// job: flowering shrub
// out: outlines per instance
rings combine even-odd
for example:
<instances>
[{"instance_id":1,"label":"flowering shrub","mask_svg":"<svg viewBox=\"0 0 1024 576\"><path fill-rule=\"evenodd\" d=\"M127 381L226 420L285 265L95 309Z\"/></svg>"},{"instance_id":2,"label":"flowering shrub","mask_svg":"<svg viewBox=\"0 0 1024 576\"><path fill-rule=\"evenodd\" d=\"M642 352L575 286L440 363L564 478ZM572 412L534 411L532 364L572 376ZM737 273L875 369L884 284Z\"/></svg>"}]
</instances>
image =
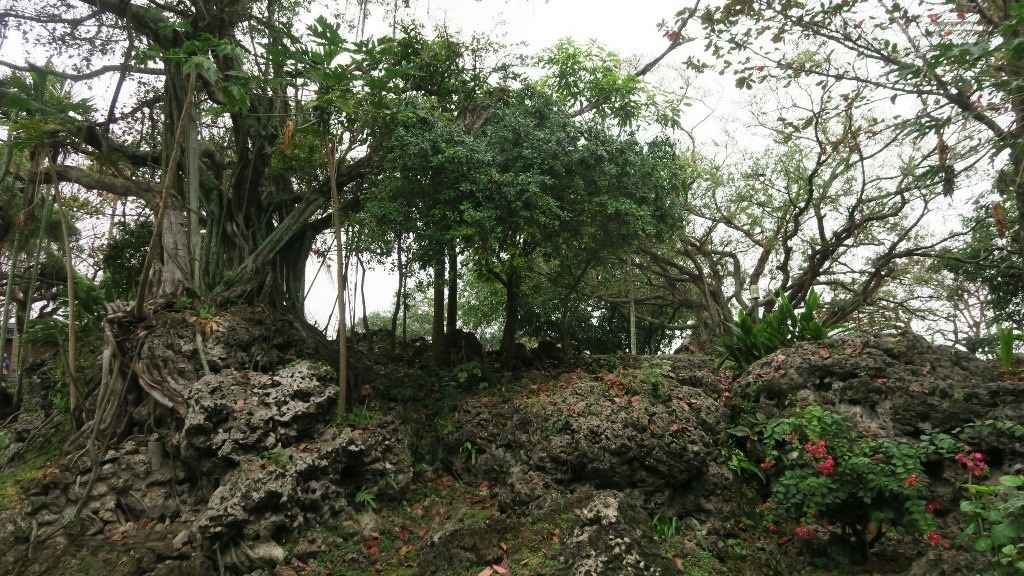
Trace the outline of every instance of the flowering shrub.
<instances>
[{"instance_id":1,"label":"flowering shrub","mask_svg":"<svg viewBox=\"0 0 1024 576\"><path fill-rule=\"evenodd\" d=\"M866 560L870 545L884 534L883 529L901 529L935 542L941 542L933 516L926 511L926 479L921 461L934 452L934 447L859 437L850 425L839 416L814 405L791 417L768 420L763 415L755 419L755 431L742 427L731 430L735 434L747 436L756 441L763 452L762 468L773 481L770 499L763 508L767 525L778 527L782 521L797 523L792 537L807 540L820 536L815 527L828 530L834 526L850 547L851 560L858 562Z\"/></svg>"}]
</instances>

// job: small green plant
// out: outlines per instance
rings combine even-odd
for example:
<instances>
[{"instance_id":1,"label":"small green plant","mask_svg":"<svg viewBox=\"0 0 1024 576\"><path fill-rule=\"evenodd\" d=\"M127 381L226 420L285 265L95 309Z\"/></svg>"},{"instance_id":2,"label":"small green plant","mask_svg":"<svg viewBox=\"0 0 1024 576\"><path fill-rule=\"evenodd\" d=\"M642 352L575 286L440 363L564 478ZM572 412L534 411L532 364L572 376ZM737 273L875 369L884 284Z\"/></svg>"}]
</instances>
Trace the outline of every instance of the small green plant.
<instances>
[{"instance_id":1,"label":"small green plant","mask_svg":"<svg viewBox=\"0 0 1024 576\"><path fill-rule=\"evenodd\" d=\"M460 452L465 455L470 462L471 465L475 465L477 457L477 448L472 442L468 441L461 446Z\"/></svg>"},{"instance_id":2,"label":"small green plant","mask_svg":"<svg viewBox=\"0 0 1024 576\"><path fill-rule=\"evenodd\" d=\"M176 310L184 312L192 309L193 302L191 298L186 293L182 293L174 304L174 307Z\"/></svg>"},{"instance_id":3,"label":"small green plant","mask_svg":"<svg viewBox=\"0 0 1024 576\"><path fill-rule=\"evenodd\" d=\"M820 296L812 290L807 299L803 311L798 314L785 295L780 295L776 309L758 322L751 318L742 310L738 312L736 320L731 326L731 334L723 338L720 347L719 368L730 362L739 369L744 369L754 362L782 348L798 342L823 340L828 335L828 327L817 319L817 313L820 303Z\"/></svg>"},{"instance_id":4,"label":"small green plant","mask_svg":"<svg viewBox=\"0 0 1024 576\"><path fill-rule=\"evenodd\" d=\"M289 465L290 461L289 453L279 445L271 450L264 452L261 456L264 460L268 461L274 465L277 469L284 469Z\"/></svg>"},{"instance_id":5,"label":"small green plant","mask_svg":"<svg viewBox=\"0 0 1024 576\"><path fill-rule=\"evenodd\" d=\"M998 486L983 486L968 484L967 488L971 498L960 503L961 509L969 514L968 524L961 537L964 540L972 542L974 549L991 557L993 570L990 574L1024 576L1024 475L1008 475L1000 478Z\"/></svg>"},{"instance_id":6,"label":"small green plant","mask_svg":"<svg viewBox=\"0 0 1024 576\"><path fill-rule=\"evenodd\" d=\"M685 573L691 576L714 576L720 573L721 566L718 561L712 553L706 550L701 550L698 555L686 557L683 561L683 566L685 569Z\"/></svg>"},{"instance_id":7,"label":"small green plant","mask_svg":"<svg viewBox=\"0 0 1024 576\"><path fill-rule=\"evenodd\" d=\"M669 399L669 384L675 377L669 361L664 359L653 359L646 362L637 370L636 377L644 391L649 393L653 399L663 401Z\"/></svg>"},{"instance_id":8,"label":"small green plant","mask_svg":"<svg viewBox=\"0 0 1024 576\"><path fill-rule=\"evenodd\" d=\"M478 388L483 389L489 386L485 379L486 377L485 367L480 361L472 360L461 364L454 369L451 374L451 378L459 384L463 385L475 383Z\"/></svg>"},{"instance_id":9,"label":"small green plant","mask_svg":"<svg viewBox=\"0 0 1024 576\"><path fill-rule=\"evenodd\" d=\"M198 312L198 316L200 319L207 320L214 318L214 309L212 305L204 303L199 306Z\"/></svg>"},{"instance_id":10,"label":"small green plant","mask_svg":"<svg viewBox=\"0 0 1024 576\"><path fill-rule=\"evenodd\" d=\"M550 431L553 435L559 434L570 427L570 423L567 417L560 417L551 422L549 427Z\"/></svg>"},{"instance_id":11,"label":"small green plant","mask_svg":"<svg viewBox=\"0 0 1024 576\"><path fill-rule=\"evenodd\" d=\"M652 529L657 539L664 540L670 540L678 535L681 531L681 525L677 517L670 518L659 513L652 521Z\"/></svg>"},{"instance_id":12,"label":"small green plant","mask_svg":"<svg viewBox=\"0 0 1024 576\"><path fill-rule=\"evenodd\" d=\"M381 419L382 415L379 411L368 409L365 407L356 406L350 411L344 413L341 417L341 424L349 424L357 426L366 426Z\"/></svg>"},{"instance_id":13,"label":"small green plant","mask_svg":"<svg viewBox=\"0 0 1024 576\"><path fill-rule=\"evenodd\" d=\"M437 430L440 435L447 437L452 436L456 431L454 423L450 418L444 418L437 420L435 425Z\"/></svg>"},{"instance_id":14,"label":"small green plant","mask_svg":"<svg viewBox=\"0 0 1024 576\"><path fill-rule=\"evenodd\" d=\"M374 494L368 490L364 485L356 494L354 499L356 503L370 509L375 509L376 507Z\"/></svg>"},{"instance_id":15,"label":"small green plant","mask_svg":"<svg viewBox=\"0 0 1024 576\"><path fill-rule=\"evenodd\" d=\"M723 448L722 452L728 468L735 474L737 478L756 477L763 483L765 482L765 475L761 468L752 462L744 452L733 446L728 448Z\"/></svg>"}]
</instances>

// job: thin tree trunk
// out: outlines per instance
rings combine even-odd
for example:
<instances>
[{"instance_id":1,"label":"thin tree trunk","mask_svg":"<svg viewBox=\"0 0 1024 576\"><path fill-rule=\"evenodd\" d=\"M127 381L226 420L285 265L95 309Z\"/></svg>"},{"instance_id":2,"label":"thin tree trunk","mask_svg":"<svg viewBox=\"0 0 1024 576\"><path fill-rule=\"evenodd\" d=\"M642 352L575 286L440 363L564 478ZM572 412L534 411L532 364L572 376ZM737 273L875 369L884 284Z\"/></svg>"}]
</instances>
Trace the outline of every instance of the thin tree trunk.
<instances>
[{"instance_id":1,"label":"thin tree trunk","mask_svg":"<svg viewBox=\"0 0 1024 576\"><path fill-rule=\"evenodd\" d=\"M16 226L10 251L10 264L8 268L6 281L5 292L2 309L2 313L0 313L0 349L6 350L6 342L8 334L8 324L10 316L10 304L13 296L15 279L18 265L18 256L20 252L21 232L21 227ZM16 357L16 352L12 346L11 355L8 360L12 371L15 367ZM17 398L14 409L18 408ZM5 378L10 374L4 374Z\"/></svg>"},{"instance_id":2,"label":"thin tree trunk","mask_svg":"<svg viewBox=\"0 0 1024 576\"><path fill-rule=\"evenodd\" d=\"M457 329L458 323L457 305L458 299L458 259L456 251L454 247L450 247L448 255L448 273L446 327L446 333L449 339L453 339Z\"/></svg>"},{"instance_id":3,"label":"thin tree trunk","mask_svg":"<svg viewBox=\"0 0 1024 576\"><path fill-rule=\"evenodd\" d=\"M629 353L634 355L637 354L636 319L635 296L635 290L633 282L633 259L630 254L627 261L627 276L628 288L629 310Z\"/></svg>"},{"instance_id":4,"label":"thin tree trunk","mask_svg":"<svg viewBox=\"0 0 1024 576\"><path fill-rule=\"evenodd\" d=\"M363 313L362 316L362 321L365 334L369 334L370 330L368 315L365 289L366 283L366 267L364 262L357 255L357 261L359 265L362 280L360 284L360 294Z\"/></svg>"},{"instance_id":5,"label":"thin tree trunk","mask_svg":"<svg viewBox=\"0 0 1024 576\"><path fill-rule=\"evenodd\" d=\"M52 208L48 195L39 193L41 186L43 154L38 151L35 161L40 180L35 183L34 194L38 194L42 202L42 213L40 219L40 230L37 238L36 249L32 264L30 276L24 294L24 307L21 328L18 332L19 336L23 334L30 318L33 304L32 299L38 274L38 269L41 262L42 247L44 240L45 223L49 221ZM28 346L18 346L16 363L18 368L16 390L16 403L20 403L23 387L24 375L21 369L24 365Z\"/></svg>"},{"instance_id":6,"label":"thin tree trunk","mask_svg":"<svg viewBox=\"0 0 1024 576\"><path fill-rule=\"evenodd\" d=\"M329 176L332 201L332 217L336 243L336 259L338 274L337 294L339 315L338 332L339 358L339 391L338 420L344 415L347 405L347 335L345 297L346 286L344 270L344 257L340 217L340 200L337 185L337 170L336 145L332 142L328 148Z\"/></svg>"},{"instance_id":7,"label":"thin tree trunk","mask_svg":"<svg viewBox=\"0 0 1024 576\"><path fill-rule=\"evenodd\" d=\"M439 368L446 364L445 357L446 348L445 343L445 266L444 257L440 257L433 268L433 305L431 349L434 367Z\"/></svg>"},{"instance_id":8,"label":"thin tree trunk","mask_svg":"<svg viewBox=\"0 0 1024 576\"><path fill-rule=\"evenodd\" d=\"M403 264L402 237L399 237L397 244L397 262L398 284L395 296L395 305L391 319L391 329L392 345L395 341L398 333L398 320L402 304L404 292L404 276L405 272Z\"/></svg>"},{"instance_id":9,"label":"thin tree trunk","mask_svg":"<svg viewBox=\"0 0 1024 576\"><path fill-rule=\"evenodd\" d=\"M205 296L203 273L203 236L201 232L199 217L201 209L200 184L200 164L198 144L198 124L195 117L194 108L186 103L183 112L183 120L185 124L184 144L185 150L185 179L188 208L187 226L188 250L193 289L201 296Z\"/></svg>"},{"instance_id":10,"label":"thin tree trunk","mask_svg":"<svg viewBox=\"0 0 1024 576\"><path fill-rule=\"evenodd\" d=\"M77 377L77 356L76 352L77 336L75 294L75 271L73 263L73 256L70 239L70 227L60 194L59 185L54 172L52 181L54 203L61 221L67 280L68 302L68 337L66 358L70 405L72 420L77 430L85 421L82 400Z\"/></svg>"}]
</instances>

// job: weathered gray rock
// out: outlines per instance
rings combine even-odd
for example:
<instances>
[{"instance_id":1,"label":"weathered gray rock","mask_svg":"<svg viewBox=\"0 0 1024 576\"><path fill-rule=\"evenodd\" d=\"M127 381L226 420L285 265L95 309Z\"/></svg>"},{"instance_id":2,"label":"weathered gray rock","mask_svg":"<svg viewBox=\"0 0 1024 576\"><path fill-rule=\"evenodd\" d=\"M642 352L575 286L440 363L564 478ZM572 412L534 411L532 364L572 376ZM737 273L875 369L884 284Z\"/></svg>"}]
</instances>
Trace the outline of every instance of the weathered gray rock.
<instances>
[{"instance_id":1,"label":"weathered gray rock","mask_svg":"<svg viewBox=\"0 0 1024 576\"><path fill-rule=\"evenodd\" d=\"M675 567L665 558L659 556L650 527L651 520L636 500L616 491L604 490L595 493L590 503L581 509L575 524L566 532L560 557L571 566L570 573L576 576L607 576L638 575L653 576L676 572Z\"/></svg>"},{"instance_id":2,"label":"weathered gray rock","mask_svg":"<svg viewBox=\"0 0 1024 576\"><path fill-rule=\"evenodd\" d=\"M584 483L598 488L639 491L662 503L703 475L719 453L712 440L726 428L726 411L702 389L680 384L667 370L668 364L658 363L659 374L647 374L645 366L627 370L624 376L610 372L568 375L549 389L538 389L527 396L502 405L484 397L468 402L453 423L454 432L447 439L452 461L463 476L476 474L483 479L502 477L511 479L502 491L501 507L524 506L544 495L542 477L550 484L565 486Z\"/></svg>"},{"instance_id":3,"label":"weathered gray rock","mask_svg":"<svg viewBox=\"0 0 1024 576\"><path fill-rule=\"evenodd\" d=\"M235 549L232 557L238 570L250 571L258 566L274 568L264 562L247 560L251 554L239 552L243 542L281 542L293 539L298 528L309 523L322 523L346 506L352 494L360 488L371 490L377 499L400 494L412 479L411 458L393 421L387 418L376 427L357 433L348 429L333 432L328 438L306 442L286 448L278 448L262 457L242 456L240 465L227 473L195 523L195 533L203 549Z\"/></svg>"},{"instance_id":4,"label":"weathered gray rock","mask_svg":"<svg viewBox=\"0 0 1024 576\"><path fill-rule=\"evenodd\" d=\"M261 373L228 371L203 378L189 389L185 422L181 437L181 453L187 463L203 475L220 475L237 466L241 459L248 456L257 456L278 446L289 446L298 442L315 439L327 423L331 422L337 407L337 390L330 384L335 378L333 369L305 361L285 368L273 376Z\"/></svg>"},{"instance_id":5,"label":"weathered gray rock","mask_svg":"<svg viewBox=\"0 0 1024 576\"><path fill-rule=\"evenodd\" d=\"M443 527L438 530L422 544L415 574L425 576L431 576L442 571L455 570L459 573L468 573L475 568L500 564L503 558L502 540L511 531L513 524L508 518L500 517L467 524Z\"/></svg>"},{"instance_id":6,"label":"weathered gray rock","mask_svg":"<svg viewBox=\"0 0 1024 576\"><path fill-rule=\"evenodd\" d=\"M758 410L769 416L788 414L813 404L842 415L862 433L874 437L914 441L926 434L951 431L966 424L988 420L1006 420L1019 422L1024 406L1024 382L998 382L992 366L967 353L949 347L932 345L919 335L903 332L879 337L856 333L842 335L824 342L804 342L782 350L753 364L737 382L736 397L758 405ZM1024 458L1024 446L996 434L978 438L975 448L999 454L998 462L1016 462Z\"/></svg>"}]
</instances>

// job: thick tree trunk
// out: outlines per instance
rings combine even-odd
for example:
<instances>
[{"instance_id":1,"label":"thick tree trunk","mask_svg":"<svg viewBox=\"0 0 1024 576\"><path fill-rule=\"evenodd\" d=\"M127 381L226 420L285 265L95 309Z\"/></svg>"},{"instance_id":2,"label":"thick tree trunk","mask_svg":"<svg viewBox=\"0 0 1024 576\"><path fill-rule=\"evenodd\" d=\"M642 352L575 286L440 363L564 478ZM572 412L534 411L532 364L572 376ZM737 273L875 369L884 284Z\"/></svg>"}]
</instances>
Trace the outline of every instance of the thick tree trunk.
<instances>
[{"instance_id":1,"label":"thick tree trunk","mask_svg":"<svg viewBox=\"0 0 1024 576\"><path fill-rule=\"evenodd\" d=\"M501 342L501 349L503 353L506 369L511 371L515 369L517 360L516 341L518 329L518 321L520 309L519 305L521 286L521 279L518 272L511 272L506 279L505 286L506 291L505 318Z\"/></svg>"},{"instance_id":2,"label":"thick tree trunk","mask_svg":"<svg viewBox=\"0 0 1024 576\"><path fill-rule=\"evenodd\" d=\"M1020 257L1020 262L1024 267L1024 145L1017 145L1014 148L1011 158L1011 164L1013 168L1013 196L1016 204L1017 216L1017 236L1016 240L1018 243L1017 250ZM1024 278L1021 278L1021 284L1024 285Z\"/></svg>"},{"instance_id":3,"label":"thick tree trunk","mask_svg":"<svg viewBox=\"0 0 1024 576\"><path fill-rule=\"evenodd\" d=\"M152 289L149 295L160 297L173 297L181 293L191 282L188 239L188 222L184 205L178 196L173 193L167 197L168 207L164 211L160 239L160 247L161 257L154 270Z\"/></svg>"}]
</instances>

